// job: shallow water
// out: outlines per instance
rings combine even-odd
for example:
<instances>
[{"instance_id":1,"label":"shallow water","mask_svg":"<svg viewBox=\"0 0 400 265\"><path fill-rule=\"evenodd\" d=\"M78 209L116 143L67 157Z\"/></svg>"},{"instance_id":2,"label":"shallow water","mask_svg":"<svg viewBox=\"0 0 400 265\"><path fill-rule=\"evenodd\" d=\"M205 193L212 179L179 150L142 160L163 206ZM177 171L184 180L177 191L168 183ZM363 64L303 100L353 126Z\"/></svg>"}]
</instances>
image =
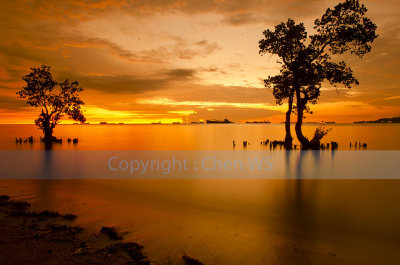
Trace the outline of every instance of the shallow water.
<instances>
[{"instance_id":1,"label":"shallow water","mask_svg":"<svg viewBox=\"0 0 400 265\"><path fill-rule=\"evenodd\" d=\"M400 240L400 212L398 208L400 201L400 180L338 180L304 179L247 179L244 175L242 179L197 179L89 180L0 180L0 194L7 194L16 199L29 200L37 210L51 209L66 213L73 212L79 216L75 222L97 232L103 225L115 226L125 233L125 239L142 243L145 247L145 253L157 264L182 264L180 258L184 253L208 264L398 264ZM59 137L79 137L79 144L57 144L54 149L71 150L232 150L232 139L254 142L248 150L262 150L259 141L266 138L278 140L283 131L283 125L214 125L84 126L59 126L55 133ZM339 148L347 149L349 140L368 142L368 150L400 149L398 140L400 125L342 125L336 124L330 137L339 142ZM41 133L32 126L20 125L1 125L0 130L2 150L26 150L44 148L39 142L32 144L15 144L13 137L33 135L38 137ZM305 130L312 131L315 126L307 125ZM296 171L291 173L282 170L282 174L300 174Z\"/></svg>"},{"instance_id":2,"label":"shallow water","mask_svg":"<svg viewBox=\"0 0 400 265\"><path fill-rule=\"evenodd\" d=\"M64 140L64 144L54 145L53 149L72 150L231 150L233 139L237 144L237 148L242 149L242 141L247 141L251 144L246 149L253 150L261 150L266 148L259 143L267 139L284 140L284 124L204 124L202 125L60 125L55 128L54 135ZM400 150L400 142L398 138L400 134L400 124L330 124L325 127L332 129L323 142L335 141L339 143L339 149L346 150L350 148L349 143L353 142L353 150L355 141L368 144L368 150ZM0 125L0 146L2 150L29 149L44 149L43 145L38 142L41 132L33 125ZM15 144L15 137L25 138L32 134L37 141L33 144ZM311 138L315 129L319 125L313 124L305 124L303 130L305 135ZM66 143L67 138L74 138L79 137L80 142L76 145ZM291 135L296 138L294 130ZM294 144L299 144L295 138Z\"/></svg>"},{"instance_id":3,"label":"shallow water","mask_svg":"<svg viewBox=\"0 0 400 265\"><path fill-rule=\"evenodd\" d=\"M160 265L164 261L178 262L180 256L184 253L197 258L206 264L395 264L399 258L400 230L398 226L400 219L400 214L398 210L400 181L396 180L204 180L51 180L10 181L0 181L0 192L12 195L18 199L31 201L36 209L50 209L76 213L80 216L75 222L97 231L103 225L112 225L127 233L124 238L140 242L146 246L145 253Z\"/></svg>"}]
</instances>

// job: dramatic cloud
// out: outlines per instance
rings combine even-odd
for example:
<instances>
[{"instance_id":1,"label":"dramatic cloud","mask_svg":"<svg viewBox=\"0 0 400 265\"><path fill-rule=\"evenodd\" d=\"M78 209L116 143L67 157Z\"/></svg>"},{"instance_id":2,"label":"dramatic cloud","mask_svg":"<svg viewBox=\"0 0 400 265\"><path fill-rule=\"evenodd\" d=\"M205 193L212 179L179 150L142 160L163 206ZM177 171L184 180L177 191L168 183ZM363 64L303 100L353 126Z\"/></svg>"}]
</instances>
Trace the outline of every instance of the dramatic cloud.
<instances>
[{"instance_id":1,"label":"dramatic cloud","mask_svg":"<svg viewBox=\"0 0 400 265\"><path fill-rule=\"evenodd\" d=\"M31 122L37 114L36 110L28 108L15 94L23 85L21 77L29 72L31 67L50 65L55 78L60 81L67 79L78 80L85 90L82 95L86 103L86 111L89 121L118 120L125 122L178 121L184 118L199 119L227 117L237 121L257 119L269 119L278 122L283 121L285 105L276 107L271 89L263 88L263 79L278 72L280 65L276 63L276 57L270 55L262 56L258 55L258 42L263 30L289 18L303 22L310 32L314 19L320 17L327 8L335 5L336 1L312 0L305 1L299 0L169 0L165 1L153 0L84 0L36 1L17 0L0 2L0 114L0 122ZM365 0L369 15L378 26L379 37L373 44L372 52L361 59L345 55L337 59L346 59L360 81L360 85L349 90L324 86L318 106L311 106L315 113L314 118L319 121L336 114L335 121L351 121L360 117L379 118L383 116L395 116L400 112L399 105L400 64L399 31L400 3L396 0L391 1Z\"/></svg>"},{"instance_id":2,"label":"dramatic cloud","mask_svg":"<svg viewBox=\"0 0 400 265\"><path fill-rule=\"evenodd\" d=\"M228 25L235 26L242 26L254 24L277 24L281 21L277 20L271 20L264 16L252 13L238 13L228 16L224 17L221 21L223 23L230 24Z\"/></svg>"},{"instance_id":3,"label":"dramatic cloud","mask_svg":"<svg viewBox=\"0 0 400 265\"><path fill-rule=\"evenodd\" d=\"M2 110L13 111L24 110L28 108L29 107L25 104L26 103L16 99L16 97L15 97L0 95L1 108Z\"/></svg>"},{"instance_id":4,"label":"dramatic cloud","mask_svg":"<svg viewBox=\"0 0 400 265\"><path fill-rule=\"evenodd\" d=\"M107 94L114 93L140 94L142 93L166 89L170 87L172 83L183 80L189 80L194 78L196 71L191 69L173 69L171 70L166 70L156 74L146 77L142 76L138 77L126 75L115 75L111 76L107 75L83 76L74 76L73 73L67 76L73 77L72 79L79 80L82 86L86 88L86 89L99 91Z\"/></svg>"}]
</instances>

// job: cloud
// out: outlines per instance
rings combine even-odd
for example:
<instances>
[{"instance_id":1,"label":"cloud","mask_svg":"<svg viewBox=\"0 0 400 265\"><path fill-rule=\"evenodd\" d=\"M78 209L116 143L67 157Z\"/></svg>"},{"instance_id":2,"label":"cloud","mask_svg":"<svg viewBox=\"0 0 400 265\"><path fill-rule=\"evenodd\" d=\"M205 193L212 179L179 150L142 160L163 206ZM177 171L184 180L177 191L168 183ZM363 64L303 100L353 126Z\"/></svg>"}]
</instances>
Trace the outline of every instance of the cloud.
<instances>
[{"instance_id":1,"label":"cloud","mask_svg":"<svg viewBox=\"0 0 400 265\"><path fill-rule=\"evenodd\" d=\"M165 79L150 78L138 77L124 75L108 76L104 75L102 76L81 76L77 78L83 87L90 90L94 90L109 94L116 93L122 93L137 94L142 93L146 91L158 90L162 89L166 86L167 80Z\"/></svg>"},{"instance_id":2,"label":"cloud","mask_svg":"<svg viewBox=\"0 0 400 265\"><path fill-rule=\"evenodd\" d=\"M134 95L152 91L164 90L170 88L173 83L182 80L189 80L195 77L196 71L193 69L187 69L180 68L176 69L163 70L153 75L147 76L119 75L96 75L92 76L74 75L74 73L64 73L65 76L69 76L72 79L78 80L83 87L88 90L93 90L108 94L119 94L121 93Z\"/></svg>"},{"instance_id":3,"label":"cloud","mask_svg":"<svg viewBox=\"0 0 400 265\"><path fill-rule=\"evenodd\" d=\"M194 44L199 47L203 49L198 52L198 53L202 54L200 53L206 54L210 54L218 50L222 50L222 47L217 43L215 42L211 43L210 44L208 40L203 39L203 40L195 42Z\"/></svg>"},{"instance_id":4,"label":"cloud","mask_svg":"<svg viewBox=\"0 0 400 265\"><path fill-rule=\"evenodd\" d=\"M187 39L180 37L170 37L175 43L171 45L162 45L156 48L146 49L133 52L132 50L128 50L113 42L105 38L95 37L88 38L83 36L78 35L76 36L64 36L57 45L59 49L63 47L76 48L90 48L106 50L119 57L132 62L144 63L148 62L153 63L165 63L174 58L177 58L185 60L190 60L197 56L207 56L219 50L223 50L221 46L215 42L211 43L207 40L204 40L192 42Z\"/></svg>"},{"instance_id":5,"label":"cloud","mask_svg":"<svg viewBox=\"0 0 400 265\"><path fill-rule=\"evenodd\" d=\"M168 111L171 113L178 113L183 116L189 115L191 120L193 121L201 119L221 119L229 117L229 119L237 121L252 119L265 119L270 116L275 115L281 115L286 106L278 106L266 103L243 102L207 101L179 101L163 97L157 97L155 98L151 98L139 100L137 103L139 104L155 106L166 106L170 108L181 108L181 111ZM191 108L191 110L187 112L187 108Z\"/></svg>"},{"instance_id":6,"label":"cloud","mask_svg":"<svg viewBox=\"0 0 400 265\"><path fill-rule=\"evenodd\" d=\"M219 44L215 42L211 43L207 40L196 41L192 42L189 40L181 37L174 36L170 38L176 42L172 45L159 47L157 50L164 52L165 56L170 57L172 56L180 59L187 60L193 59L194 57L201 56L207 56L215 52L215 51L222 50L222 48Z\"/></svg>"},{"instance_id":7,"label":"cloud","mask_svg":"<svg viewBox=\"0 0 400 265\"><path fill-rule=\"evenodd\" d=\"M368 103L375 106L390 107L398 107L400 112L400 107L399 109L400 103L400 96L394 96L390 97L382 98L370 101ZM398 113L393 113L393 115L398 115Z\"/></svg>"},{"instance_id":8,"label":"cloud","mask_svg":"<svg viewBox=\"0 0 400 265\"><path fill-rule=\"evenodd\" d=\"M175 69L171 70L168 70L165 72L168 77L169 78L173 80L187 79L193 78L196 72L194 69Z\"/></svg>"},{"instance_id":9,"label":"cloud","mask_svg":"<svg viewBox=\"0 0 400 265\"><path fill-rule=\"evenodd\" d=\"M0 95L1 108L2 110L13 111L19 111L28 109L30 107L24 102L26 101L17 99L17 95L14 97L4 95Z\"/></svg>"},{"instance_id":10,"label":"cloud","mask_svg":"<svg viewBox=\"0 0 400 265\"><path fill-rule=\"evenodd\" d=\"M156 97L158 98L142 99L138 101L139 104L156 105L180 106L191 106L201 108L206 108L229 107L238 108L251 109L255 109L276 110L280 110L284 109L280 106L273 105L265 103L241 102L236 102L214 101L177 101L169 98L161 97Z\"/></svg>"},{"instance_id":11,"label":"cloud","mask_svg":"<svg viewBox=\"0 0 400 265\"><path fill-rule=\"evenodd\" d=\"M65 47L78 48L89 48L102 49L106 49L112 52L113 54L131 61L144 61L147 59L145 56L141 56L121 47L121 46L116 44L109 40L103 38L95 37L88 38L83 36L77 35L79 36L66 36L60 40L59 46Z\"/></svg>"},{"instance_id":12,"label":"cloud","mask_svg":"<svg viewBox=\"0 0 400 265\"><path fill-rule=\"evenodd\" d=\"M227 24L233 26L242 26L258 24L266 24L271 25L279 23L279 20L276 20L268 18L268 17L253 13L236 13L238 14L234 14L227 16L226 16L220 21L224 24Z\"/></svg>"},{"instance_id":13,"label":"cloud","mask_svg":"<svg viewBox=\"0 0 400 265\"><path fill-rule=\"evenodd\" d=\"M230 103L241 102L247 102L263 104L270 104L274 105L275 101L272 95L272 90L265 88L259 89L259 88L240 86L202 85L190 83L180 86L179 89L172 88L163 91L163 96L179 101L187 101L206 102L213 101L218 102L222 101ZM155 92L150 92L142 96L148 98L155 97L161 96Z\"/></svg>"},{"instance_id":14,"label":"cloud","mask_svg":"<svg viewBox=\"0 0 400 265\"><path fill-rule=\"evenodd\" d=\"M213 13L227 14L245 10L250 11L256 11L288 8L292 7L299 12L303 12L320 1L306 1L297 0L285 2L277 0L266 0L262 1L258 0L231 0L227 1L223 0L170 0L166 1L152 0L137 0L133 1L125 0L99 0L95 1L87 0L60 0L55 2L51 0L31 1L16 0L11 3L3 2L2 6L15 11L37 17L53 18L59 20L89 19L95 15L102 15L108 12L113 11L125 12L135 16L144 16L152 15L156 13L172 13L178 11L188 14Z\"/></svg>"},{"instance_id":15,"label":"cloud","mask_svg":"<svg viewBox=\"0 0 400 265\"><path fill-rule=\"evenodd\" d=\"M261 110L257 109L247 109L244 112L242 109L233 107L220 107L215 109L200 109L195 111L197 112L190 115L190 120L193 121L211 119L217 119L222 120L226 118L232 121L239 122L247 120L268 120L272 116L277 115L281 115L282 113L278 111L274 110L269 110L265 109Z\"/></svg>"}]
</instances>

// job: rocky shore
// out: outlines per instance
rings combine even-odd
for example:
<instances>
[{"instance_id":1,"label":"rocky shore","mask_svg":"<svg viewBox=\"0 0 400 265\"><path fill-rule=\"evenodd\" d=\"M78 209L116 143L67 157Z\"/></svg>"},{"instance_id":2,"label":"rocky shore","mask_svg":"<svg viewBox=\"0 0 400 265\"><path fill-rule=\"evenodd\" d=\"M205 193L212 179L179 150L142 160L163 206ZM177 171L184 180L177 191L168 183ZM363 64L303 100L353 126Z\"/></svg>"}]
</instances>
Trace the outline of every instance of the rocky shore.
<instances>
[{"instance_id":1,"label":"rocky shore","mask_svg":"<svg viewBox=\"0 0 400 265\"><path fill-rule=\"evenodd\" d=\"M79 226L73 225L76 216L73 214L60 214L59 212L51 211L34 212L30 210L30 203L12 200L7 196L3 194L0 198L0 257L2 257L1 264L61 264L119 264L148 265L152 264L142 252L143 246L133 242L124 242L122 236L114 227L104 227L97 233L90 232ZM186 256L182 256L182 264L203 264L196 260Z\"/></svg>"}]
</instances>

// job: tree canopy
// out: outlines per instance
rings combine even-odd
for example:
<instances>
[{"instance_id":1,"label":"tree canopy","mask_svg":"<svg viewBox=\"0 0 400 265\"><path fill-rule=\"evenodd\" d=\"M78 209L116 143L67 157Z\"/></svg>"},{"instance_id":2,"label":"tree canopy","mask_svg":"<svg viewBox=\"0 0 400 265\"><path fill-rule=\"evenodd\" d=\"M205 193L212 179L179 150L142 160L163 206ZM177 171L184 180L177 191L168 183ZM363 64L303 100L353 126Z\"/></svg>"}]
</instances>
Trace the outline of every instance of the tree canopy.
<instances>
[{"instance_id":1,"label":"tree canopy","mask_svg":"<svg viewBox=\"0 0 400 265\"><path fill-rule=\"evenodd\" d=\"M53 130L65 115L74 120L82 123L87 121L80 107L85 104L79 97L78 93L83 91L78 82L74 81L70 82L67 78L64 82L59 83L54 80L50 71L50 66L43 65L38 68L32 68L30 73L22 77L26 84L23 89L17 92L20 98L26 99L26 103L34 107L40 108L41 112L35 122L38 127L43 130L46 140L52 140L53 136L52 137Z\"/></svg>"},{"instance_id":2,"label":"tree canopy","mask_svg":"<svg viewBox=\"0 0 400 265\"><path fill-rule=\"evenodd\" d=\"M303 23L296 24L294 20L290 19L275 26L274 30L267 29L263 32L264 38L259 41L260 54L272 53L277 55L282 66L280 74L273 77L268 77L265 81L265 86L273 88L273 94L278 105L288 98L289 108L297 110L296 135L304 148L313 148L319 144L319 139L309 140L303 136L301 128L305 112L309 111L308 103L316 104L320 95L320 90L323 82L328 82L333 86L340 84L347 88L359 84L358 80L354 77L352 69L343 61L335 62L331 56L348 52L361 58L367 53L371 51L371 44L377 36L375 32L377 27L370 19L365 16L368 9L357 0L347 0L337 5L332 9L328 8L321 18L315 20L314 25L315 34L308 36ZM295 106L291 106L295 98ZM286 116L286 123L290 117Z\"/></svg>"}]
</instances>

